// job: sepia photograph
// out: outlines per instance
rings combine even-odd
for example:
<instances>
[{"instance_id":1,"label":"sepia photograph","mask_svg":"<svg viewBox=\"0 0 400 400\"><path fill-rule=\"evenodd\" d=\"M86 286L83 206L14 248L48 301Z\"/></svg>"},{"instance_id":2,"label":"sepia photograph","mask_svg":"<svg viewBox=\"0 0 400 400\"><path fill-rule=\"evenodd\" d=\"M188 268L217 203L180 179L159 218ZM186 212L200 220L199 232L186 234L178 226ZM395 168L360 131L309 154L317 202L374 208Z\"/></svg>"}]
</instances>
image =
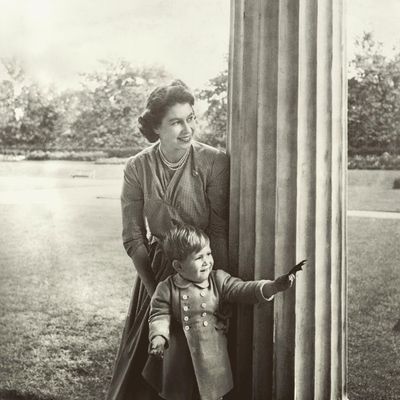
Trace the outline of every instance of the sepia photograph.
<instances>
[{"instance_id":1,"label":"sepia photograph","mask_svg":"<svg viewBox=\"0 0 400 400\"><path fill-rule=\"evenodd\" d=\"M400 400L400 0L343 0L0 0L0 400Z\"/></svg>"}]
</instances>

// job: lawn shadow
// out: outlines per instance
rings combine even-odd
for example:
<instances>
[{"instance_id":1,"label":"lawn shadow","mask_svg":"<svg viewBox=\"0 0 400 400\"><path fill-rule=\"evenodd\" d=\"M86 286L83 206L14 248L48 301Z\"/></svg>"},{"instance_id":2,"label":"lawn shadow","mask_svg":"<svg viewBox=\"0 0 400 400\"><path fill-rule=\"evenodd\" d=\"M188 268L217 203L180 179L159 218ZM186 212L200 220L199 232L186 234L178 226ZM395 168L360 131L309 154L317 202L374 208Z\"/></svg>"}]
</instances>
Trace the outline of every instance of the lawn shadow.
<instances>
[{"instance_id":1,"label":"lawn shadow","mask_svg":"<svg viewBox=\"0 0 400 400\"><path fill-rule=\"evenodd\" d=\"M0 400L57 400L57 398L53 396L40 395L29 393L21 393L20 391L14 390L0 390Z\"/></svg>"}]
</instances>

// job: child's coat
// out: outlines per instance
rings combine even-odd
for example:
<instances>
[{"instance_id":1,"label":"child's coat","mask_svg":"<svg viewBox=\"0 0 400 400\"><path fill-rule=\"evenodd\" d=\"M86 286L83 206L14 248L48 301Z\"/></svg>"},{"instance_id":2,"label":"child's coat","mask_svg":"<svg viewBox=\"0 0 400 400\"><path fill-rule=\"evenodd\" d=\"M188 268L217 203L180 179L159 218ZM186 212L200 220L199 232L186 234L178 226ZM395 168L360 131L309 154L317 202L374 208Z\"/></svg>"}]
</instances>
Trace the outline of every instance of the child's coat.
<instances>
[{"instance_id":1,"label":"child's coat","mask_svg":"<svg viewBox=\"0 0 400 400\"><path fill-rule=\"evenodd\" d=\"M158 391L162 397L168 400L185 400L190 399L196 384L194 380L196 376L200 396L202 400L214 400L228 393L233 387L232 375L227 347L226 324L218 315L220 302L228 302L252 304L272 300L264 297L262 293L262 286L273 283L265 280L257 281L246 281L231 276L223 270L213 270L210 275L208 280L200 284L189 282L177 274L169 277L159 284L151 301L149 338L160 335L166 338L169 347L165 352L162 362L162 374L157 378L145 369L143 375Z\"/></svg>"}]
</instances>

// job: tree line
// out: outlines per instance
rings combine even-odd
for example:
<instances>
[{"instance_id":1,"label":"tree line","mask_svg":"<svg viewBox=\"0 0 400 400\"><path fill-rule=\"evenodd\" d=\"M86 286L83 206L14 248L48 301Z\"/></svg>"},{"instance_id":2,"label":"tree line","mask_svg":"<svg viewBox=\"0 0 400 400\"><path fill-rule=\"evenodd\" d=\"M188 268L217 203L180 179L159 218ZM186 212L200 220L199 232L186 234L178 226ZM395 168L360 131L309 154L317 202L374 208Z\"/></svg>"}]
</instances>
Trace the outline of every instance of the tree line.
<instances>
[{"instance_id":1,"label":"tree line","mask_svg":"<svg viewBox=\"0 0 400 400\"><path fill-rule=\"evenodd\" d=\"M0 143L3 148L46 149L69 149L84 150L110 148L129 148L142 146L144 140L137 130L137 117L143 110L146 96L153 87L172 78L164 69L155 67L135 68L129 62L121 61L115 63L103 62L103 68L99 71L81 74L80 87L59 92L53 88L42 88L26 76L17 59L3 59L2 63L9 77L0 82Z\"/></svg>"},{"instance_id":2,"label":"tree line","mask_svg":"<svg viewBox=\"0 0 400 400\"><path fill-rule=\"evenodd\" d=\"M2 59L2 63L8 77L0 82L0 144L3 148L48 149L91 149L114 148L128 149L144 147L144 140L137 130L137 117L142 110L147 95L152 88L173 78L161 67L136 68L126 61L104 62L101 71L82 74L80 87L59 92L54 89L41 87L27 77L16 59ZM394 155L400 155L400 51L390 57L383 55L382 45L375 41L371 33L365 33L356 43L357 50L349 65L348 92L348 142L350 155L379 155L385 152ZM196 96L206 104L206 110L200 118L200 140L224 148L227 128L227 94L228 72L223 71L211 80L206 88L196 91Z\"/></svg>"},{"instance_id":3,"label":"tree line","mask_svg":"<svg viewBox=\"0 0 400 400\"><path fill-rule=\"evenodd\" d=\"M391 57L384 56L382 44L374 40L372 33L364 33L362 37L356 41L356 54L349 64L348 91L348 150L350 156L358 155L365 156L374 155L379 156L383 154L400 155L400 51L395 51ZM200 96L208 101L208 106L205 115L208 122L205 134L209 141L215 145L224 143L227 117L227 91L228 73L225 71L218 76L211 80L209 88L200 92Z\"/></svg>"}]
</instances>

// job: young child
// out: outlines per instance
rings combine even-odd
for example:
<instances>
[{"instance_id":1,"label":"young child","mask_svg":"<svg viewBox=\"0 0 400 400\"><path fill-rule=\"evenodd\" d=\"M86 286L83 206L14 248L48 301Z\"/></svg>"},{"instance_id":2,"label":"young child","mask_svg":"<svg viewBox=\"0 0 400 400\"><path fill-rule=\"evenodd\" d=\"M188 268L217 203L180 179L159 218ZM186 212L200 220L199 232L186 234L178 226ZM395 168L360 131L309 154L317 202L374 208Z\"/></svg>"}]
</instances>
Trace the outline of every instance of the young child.
<instances>
[{"instance_id":1,"label":"young child","mask_svg":"<svg viewBox=\"0 0 400 400\"><path fill-rule=\"evenodd\" d=\"M159 283L151 301L149 324L149 338L150 342L149 353L162 359L162 373L156 384L151 377L145 377L156 389L161 397L168 400L189 400L193 399L210 400L220 399L233 388L233 380L227 348L226 327L224 320L219 317L220 302L228 302L252 304L270 301L275 294L291 287L295 278L294 274L283 275L274 280L243 281L222 270L213 270L213 259L208 238L204 232L193 227L185 225L173 228L163 240L163 249L171 261L176 273Z\"/></svg>"}]
</instances>

